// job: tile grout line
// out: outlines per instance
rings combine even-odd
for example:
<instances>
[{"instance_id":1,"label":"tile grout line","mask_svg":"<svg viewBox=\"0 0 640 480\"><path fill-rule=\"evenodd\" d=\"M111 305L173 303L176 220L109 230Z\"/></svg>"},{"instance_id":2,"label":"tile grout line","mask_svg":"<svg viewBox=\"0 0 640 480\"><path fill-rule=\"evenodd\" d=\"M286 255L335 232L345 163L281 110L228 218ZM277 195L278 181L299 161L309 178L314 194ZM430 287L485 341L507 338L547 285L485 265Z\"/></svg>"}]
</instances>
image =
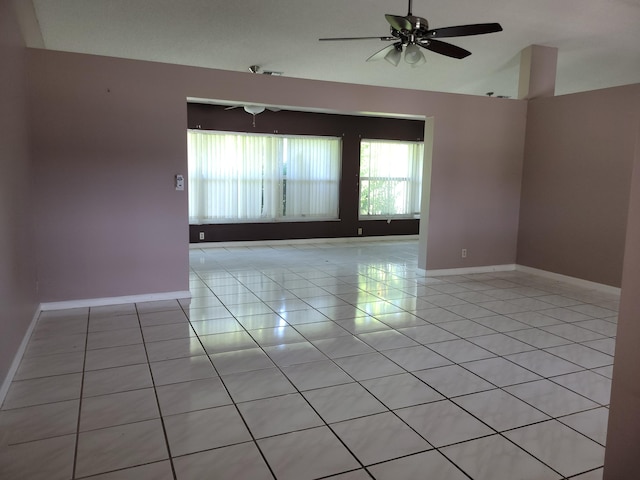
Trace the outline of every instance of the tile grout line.
<instances>
[{"instance_id":1,"label":"tile grout line","mask_svg":"<svg viewBox=\"0 0 640 480\"><path fill-rule=\"evenodd\" d=\"M374 350L376 350L377 353L381 353L382 355L384 355L384 353L382 353L381 351L375 349L375 347L374 347ZM503 358L503 356L502 355L498 355L497 357L494 356L494 357L491 358ZM390 326L392 330L392 329L394 330L397 331L397 329L394 327L393 326ZM570 341L571 344L577 344L578 342L573 342L573 341ZM536 347L534 347L532 346L533 348L535 348L536 350L543 350ZM579 367L581 367L582 369L586 370L585 367L582 367L582 366L578 365ZM355 334L352 334L352 336L357 338L357 336ZM521 366L516 364L515 365L519 366L520 368L524 368L524 367ZM497 333L503 333L503 332L496 331ZM548 377L541 377L542 378L548 379ZM467 319L473 322L473 319ZM460 364L457 363L454 364L461 366ZM555 417L550 417L551 419L555 419ZM590 438L583 434L583 436L585 436L586 438ZM520 448L521 450L524 450L522 448L518 446L518 448ZM474 418L478 418L471 414L470 415L472 415ZM498 387L499 389L502 390L503 392L504 390L501 389L500 387ZM523 401L520 399L517 398L516 396L515 398L517 398L518 400ZM529 452L527 452L529 455L532 455ZM475 375L475 373L474 372L470 372ZM493 352L489 352L492 353L493 355L495 355ZM294 325L292 325L294 328L295 329L295 326ZM383 301L385 301L385 299L382 299ZM463 338L464 340L466 340L466 338ZM561 359L566 361L566 359ZM506 393L510 393L505 391ZM567 323L567 322L564 322L564 323ZM402 332L399 332L399 333L402 333ZM550 353L550 352L547 352L547 353ZM558 358L561 358L561 357L558 357ZM409 372L411 374L412 372ZM525 383L528 383L528 382L525 382ZM532 406L533 408L536 408ZM276 313L278 313L277 311ZM500 314L498 314L499 316ZM425 346L424 344L423 346ZM533 373L535 373L534 371ZM498 433L500 433L499 431ZM580 433L579 431L578 433ZM525 452L527 451L525 450ZM542 462L544 464L544 462ZM583 370L580 370L583 371ZM447 398L447 397L444 397ZM523 402L526 403L526 402ZM466 412L469 413L469 412ZM541 412L544 413L544 412ZM304 335L303 336L304 337ZM359 383L359 382L357 381ZM375 395L374 396L375 397ZM596 408L594 407L594 408ZM485 423L483 422L483 423ZM494 429L494 430L496 430ZM385 357L386 357L386 356ZM394 362L395 363L395 362Z\"/></svg>"},{"instance_id":2,"label":"tile grout line","mask_svg":"<svg viewBox=\"0 0 640 480\"><path fill-rule=\"evenodd\" d=\"M338 439L345 448L361 466L367 474L372 476L367 467L370 465L364 465L362 462L352 451L346 444L339 435L337 435L331 424L326 421L309 401L303 393L288 377L284 371L282 371L282 367L274 361L275 368L289 381L297 393L324 423L327 428L333 433L334 437ZM341 423L351 421L356 419L365 418L379 414L384 413L390 413L394 415L394 417L398 419L411 430L415 433L426 442L429 446L434 447L428 449L421 452L415 452L412 454L406 456L408 456L429 451L436 450L442 454L437 447L433 445L410 425L409 425L401 418L397 414L394 410L388 407L388 406L362 385L360 381L355 378L347 372L344 372L355 381L351 383L358 384L362 388L368 393L378 400L386 409L387 407L387 412L379 412L375 414L370 414L357 417L351 418L332 423ZM338 368L342 371L345 371L335 362L335 358L330 357L322 352L329 361ZM305 429L297 430L290 432L286 432L275 436L285 435L289 433L294 433L298 431L303 431L318 427L310 427ZM464 474L468 476L455 462L451 462L456 468ZM263 346L256 342L258 346L268 358L272 358L264 351ZM325 477L320 478L331 478L332 476L339 475L346 472L341 472ZM307 341L313 345L313 343L306 338L303 334L299 332ZM349 332L352 337L357 338L356 335ZM250 331L245 329L246 333L250 335ZM375 353L382 353L378 351L374 349ZM315 389L305 390L306 391L311 391L316 390ZM395 331L395 327L390 327L391 329ZM280 313L274 311L277 316ZM395 364L392 359L388 360ZM397 458L392 459L386 461L396 460ZM317 310L313 307L310 307L314 310ZM335 323L335 321L328 319L331 321ZM314 363L312 362L304 362L307 363ZM296 326L290 325L294 328ZM316 388L320 389L324 387L322 387ZM411 372L406 372L409 373L411 376ZM287 395L286 393L281 396ZM266 397L269 398L275 398L273 397ZM400 368L404 368L398 365ZM383 376L378 378L384 378ZM271 438L270 436L265 438ZM336 357L339 358L344 358L342 357ZM381 463L386 463L384 462L378 462ZM232 318L236 318L235 316ZM397 457L402 458L404 457Z\"/></svg>"},{"instance_id":3,"label":"tile grout line","mask_svg":"<svg viewBox=\"0 0 640 480\"><path fill-rule=\"evenodd\" d=\"M165 423L159 400L153 372L148 354L146 343L144 337L140 315L140 312L137 304L134 304L135 309L142 341L142 345L144 349L147 362L146 364L151 378L157 408L158 408L159 419L161 423L162 428L169 461L173 478L175 480L177 479L177 476L169 442Z\"/></svg>"},{"instance_id":4,"label":"tile grout line","mask_svg":"<svg viewBox=\"0 0 640 480\"><path fill-rule=\"evenodd\" d=\"M299 389L289 378L282 370L281 366L274 361L264 350L263 346L256 342L258 347L273 363L275 367L283 377L287 379L287 380L295 390L295 391L313 411L324 424L324 426L328 428L334 436L344 447L355 460L359 463L361 468L365 469L366 472L369 473L364 464L359 459L336 433L329 423L323 418ZM234 403L239 414L243 420L247 429L250 433L254 441L273 476L277 479L277 477L273 471L263 452L245 420L240 410L237 406L236 402L233 398L228 390L227 391L231 399ZM291 432L285 432L279 435L284 435L298 431L309 430L313 428L319 428L317 427L310 427L308 428ZM339 368L332 359L322 352L321 353L329 360L335 365ZM217 372L214 362L210 355L208 355L211 362L214 368ZM245 332L255 341L247 329L243 327ZM340 474L345 472L339 472L332 475L333 476ZM204 345L202 345L206 353L208 353ZM224 381L220 375L220 379L224 385ZM237 318L234 315L233 317L237 322ZM273 312L279 316L278 312ZM356 379L354 383L359 383ZM272 436L264 438L272 438Z\"/></svg>"},{"instance_id":5,"label":"tile grout line","mask_svg":"<svg viewBox=\"0 0 640 480\"><path fill-rule=\"evenodd\" d=\"M85 346L85 355L86 353L86 344ZM393 327L390 327L395 330L397 330ZM277 365L276 366L277 368L281 368ZM378 351L378 353L382 353L383 352ZM292 327L296 328L295 327L295 326L292 325ZM579 343L577 342L572 342L575 343ZM543 350L541 349L536 349L539 350ZM261 345L260 348L262 348ZM298 393L300 393L299 390ZM261 302L264 303L266 302ZM351 335L354 336L356 335ZM84 371L83 374L84 376ZM400 333L402 333L401 331ZM409 373L411 373L410 371ZM312 306L312 308L313 308L313 307ZM235 318L235 317L234 316L234 318ZM472 319L472 321L473 321L473 320ZM304 338L304 335L303 336ZM305 338L306 338L306 337L305 336ZM424 345L423 344L423 346L424 346ZM383 354L383 355L384 355L385 354ZM214 367L215 369L215 366ZM286 376L286 375L285 374L285 376ZM358 383L359 383L359 382L358 381ZM297 390L297 387L296 388ZM566 388L566 387L565 386L565 388ZM232 399L232 401L233 401L233 400ZM527 451L527 453L528 453L528 452Z\"/></svg>"},{"instance_id":6,"label":"tile grout line","mask_svg":"<svg viewBox=\"0 0 640 480\"><path fill-rule=\"evenodd\" d=\"M80 427L82 412L83 397L84 389L85 369L89 335L90 311L90 308L87 309L87 324L85 334L84 351L82 367L80 392L76 430L76 435L74 451L72 471L72 479L76 479L76 472L77 468L80 433Z\"/></svg>"},{"instance_id":7,"label":"tile grout line","mask_svg":"<svg viewBox=\"0 0 640 480\"><path fill-rule=\"evenodd\" d=\"M238 406L236 401L232 396L227 386L222 377L219 373L211 357L199 336L193 327L192 323L182 304L179 305L183 313L187 319L191 329L196 333L196 337L207 357L215 373L217 374L220 381L234 407L236 412L242 421L245 428L249 434L252 442L255 446L264 462L274 479L277 478L263 451L260 447L253 433L249 427ZM216 448L225 448L234 444L224 445ZM215 409L219 407L211 407ZM199 452L191 452L195 454Z\"/></svg>"}]
</instances>

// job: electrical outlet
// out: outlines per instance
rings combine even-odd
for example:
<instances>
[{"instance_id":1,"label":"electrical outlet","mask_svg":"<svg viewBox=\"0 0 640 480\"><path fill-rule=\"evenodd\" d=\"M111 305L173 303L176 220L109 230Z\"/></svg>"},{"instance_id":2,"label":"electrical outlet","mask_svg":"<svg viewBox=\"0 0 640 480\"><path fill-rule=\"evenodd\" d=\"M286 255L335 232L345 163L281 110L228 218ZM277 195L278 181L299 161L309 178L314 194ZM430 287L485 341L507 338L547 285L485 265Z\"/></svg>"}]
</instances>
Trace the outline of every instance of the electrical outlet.
<instances>
[{"instance_id":1,"label":"electrical outlet","mask_svg":"<svg viewBox=\"0 0 640 480\"><path fill-rule=\"evenodd\" d=\"M205 233L203 232L199 232L199 240L204 240L205 238Z\"/></svg>"},{"instance_id":2,"label":"electrical outlet","mask_svg":"<svg viewBox=\"0 0 640 480\"><path fill-rule=\"evenodd\" d=\"M463 249L462 248L461 253L462 258L467 258L467 249Z\"/></svg>"},{"instance_id":3,"label":"electrical outlet","mask_svg":"<svg viewBox=\"0 0 640 480\"><path fill-rule=\"evenodd\" d=\"M364 234L363 233L363 229L362 228L358 228L357 230L357 234L360 235Z\"/></svg>"}]
</instances>

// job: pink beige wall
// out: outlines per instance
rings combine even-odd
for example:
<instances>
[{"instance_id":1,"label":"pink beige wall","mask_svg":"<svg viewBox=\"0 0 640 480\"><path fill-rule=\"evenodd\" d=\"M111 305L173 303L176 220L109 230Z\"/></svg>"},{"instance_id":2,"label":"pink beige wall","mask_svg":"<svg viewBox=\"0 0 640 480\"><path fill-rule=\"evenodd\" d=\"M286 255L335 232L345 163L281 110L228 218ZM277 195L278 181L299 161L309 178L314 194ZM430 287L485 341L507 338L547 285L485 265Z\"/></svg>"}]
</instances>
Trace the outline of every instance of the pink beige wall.
<instances>
[{"instance_id":1,"label":"pink beige wall","mask_svg":"<svg viewBox=\"0 0 640 480\"><path fill-rule=\"evenodd\" d=\"M636 131L640 115L640 84L529 101L521 202L517 262L523 265L613 286L620 286L630 186L630 179L636 140Z\"/></svg>"},{"instance_id":2,"label":"pink beige wall","mask_svg":"<svg viewBox=\"0 0 640 480\"><path fill-rule=\"evenodd\" d=\"M188 226L186 193L173 190L173 175L186 172L186 97L263 103L345 113L373 112L435 117L433 185L429 227L427 269L514 263L515 259L518 209L527 103L521 101L364 86L275 77L31 49L29 56L38 210L38 246L43 301L80 299L187 289ZM464 262L460 257L460 248L468 248L469 256Z\"/></svg>"},{"instance_id":3,"label":"pink beige wall","mask_svg":"<svg viewBox=\"0 0 640 480\"><path fill-rule=\"evenodd\" d=\"M640 290L640 123L636 121L637 141L635 155L635 164L631 181L632 187L626 238L620 309L617 332L616 347L605 461L604 480L623 480L637 478L640 467L640 459L637 454L640 443L640 384L638 374L638 366L640 362Z\"/></svg>"},{"instance_id":4,"label":"pink beige wall","mask_svg":"<svg viewBox=\"0 0 640 480\"><path fill-rule=\"evenodd\" d=\"M427 269L444 269L515 263L523 151L523 132L526 115L526 103L510 101L494 103L491 98L459 96L448 100L439 111L435 111L433 157L427 249ZM465 247L469 255L462 260L461 251Z\"/></svg>"},{"instance_id":5,"label":"pink beige wall","mask_svg":"<svg viewBox=\"0 0 640 480\"><path fill-rule=\"evenodd\" d=\"M5 378L15 354L36 311L37 306L35 253L33 241L32 180L28 145L27 96L25 84L25 50L10 0L0 0L0 235L0 381Z\"/></svg>"},{"instance_id":6,"label":"pink beige wall","mask_svg":"<svg viewBox=\"0 0 640 480\"><path fill-rule=\"evenodd\" d=\"M37 202L37 245L41 292L45 302L145 294L188 290L188 233L187 192L174 190L174 175L186 173L186 104L184 95L180 95L165 81L162 66L106 58L59 54L33 49L30 53L29 78Z\"/></svg>"}]
</instances>

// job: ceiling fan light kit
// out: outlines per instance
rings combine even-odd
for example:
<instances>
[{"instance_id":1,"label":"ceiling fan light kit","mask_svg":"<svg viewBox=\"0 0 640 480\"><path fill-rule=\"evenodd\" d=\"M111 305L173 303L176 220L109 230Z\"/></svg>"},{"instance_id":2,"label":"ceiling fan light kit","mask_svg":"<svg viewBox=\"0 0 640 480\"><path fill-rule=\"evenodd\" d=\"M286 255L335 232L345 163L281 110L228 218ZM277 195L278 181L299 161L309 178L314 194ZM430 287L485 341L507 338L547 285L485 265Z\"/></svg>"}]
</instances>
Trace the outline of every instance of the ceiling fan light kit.
<instances>
[{"instance_id":1,"label":"ceiling fan light kit","mask_svg":"<svg viewBox=\"0 0 640 480\"><path fill-rule=\"evenodd\" d=\"M391 64L397 67L400 62L401 58L401 49L398 49L394 47L394 48L389 49L388 53L384 56L384 59Z\"/></svg>"},{"instance_id":2,"label":"ceiling fan light kit","mask_svg":"<svg viewBox=\"0 0 640 480\"><path fill-rule=\"evenodd\" d=\"M245 112L250 113L248 114L256 115L261 113L265 111L265 107L264 106L252 105L244 105L243 107Z\"/></svg>"},{"instance_id":3,"label":"ceiling fan light kit","mask_svg":"<svg viewBox=\"0 0 640 480\"><path fill-rule=\"evenodd\" d=\"M426 60L423 54L419 48L416 44L409 44L406 48L404 58L405 58L405 62L413 66L422 64L426 62Z\"/></svg>"},{"instance_id":4,"label":"ceiling fan light kit","mask_svg":"<svg viewBox=\"0 0 640 480\"><path fill-rule=\"evenodd\" d=\"M319 38L320 41L366 40L375 39L383 41L393 41L394 43L371 55L366 62L383 59L395 66L399 65L403 49L405 62L410 65L417 66L427 62L421 48L452 58L461 59L471 55L471 52L452 44L438 40L438 38L445 38L478 35L503 31L500 23L488 23L453 26L430 30L426 18L412 15L412 0L408 1L408 12L406 16L402 16L387 14L385 18L390 26L390 35L377 37L357 37Z\"/></svg>"}]
</instances>

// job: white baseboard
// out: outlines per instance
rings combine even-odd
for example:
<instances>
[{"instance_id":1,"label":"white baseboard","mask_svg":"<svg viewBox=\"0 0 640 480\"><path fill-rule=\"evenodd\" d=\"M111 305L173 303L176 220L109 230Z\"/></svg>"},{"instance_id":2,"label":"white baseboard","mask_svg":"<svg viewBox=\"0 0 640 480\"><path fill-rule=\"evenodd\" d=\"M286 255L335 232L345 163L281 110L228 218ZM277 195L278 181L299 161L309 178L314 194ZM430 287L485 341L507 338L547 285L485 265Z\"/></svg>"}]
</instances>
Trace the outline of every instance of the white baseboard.
<instances>
[{"instance_id":1,"label":"white baseboard","mask_svg":"<svg viewBox=\"0 0 640 480\"><path fill-rule=\"evenodd\" d=\"M377 242L407 240L418 240L420 235L398 235L376 236L343 237L331 238L290 239L280 240L232 241L234 242L207 242L193 243L189 244L189 249L200 249L257 246L277 246L303 244L351 243L366 242Z\"/></svg>"},{"instance_id":2,"label":"white baseboard","mask_svg":"<svg viewBox=\"0 0 640 480\"><path fill-rule=\"evenodd\" d=\"M559 281L605 293L620 295L621 290L620 288L607 285L578 278L543 270L521 265L516 265L516 270L522 272L540 276L546 278Z\"/></svg>"},{"instance_id":3,"label":"white baseboard","mask_svg":"<svg viewBox=\"0 0 640 480\"><path fill-rule=\"evenodd\" d=\"M422 274L429 277L441 276L474 274L483 273L500 272L516 270L516 264L506 264L504 265L481 266L475 267L469 267L446 269L432 269L426 270L418 268L417 270Z\"/></svg>"},{"instance_id":4,"label":"white baseboard","mask_svg":"<svg viewBox=\"0 0 640 480\"><path fill-rule=\"evenodd\" d=\"M41 310L38 307L25 333L22 341L14 357L13 361L1 386L0 387L0 406L2 405L8 392L10 386L17 371L35 326Z\"/></svg>"},{"instance_id":5,"label":"white baseboard","mask_svg":"<svg viewBox=\"0 0 640 480\"><path fill-rule=\"evenodd\" d=\"M192 294L188 291L176 291L172 292L167 292L125 296L75 300L43 303L39 306L41 311L57 310L77 308L113 305L128 303L137 303L164 300L170 300L186 298L190 298Z\"/></svg>"}]
</instances>

